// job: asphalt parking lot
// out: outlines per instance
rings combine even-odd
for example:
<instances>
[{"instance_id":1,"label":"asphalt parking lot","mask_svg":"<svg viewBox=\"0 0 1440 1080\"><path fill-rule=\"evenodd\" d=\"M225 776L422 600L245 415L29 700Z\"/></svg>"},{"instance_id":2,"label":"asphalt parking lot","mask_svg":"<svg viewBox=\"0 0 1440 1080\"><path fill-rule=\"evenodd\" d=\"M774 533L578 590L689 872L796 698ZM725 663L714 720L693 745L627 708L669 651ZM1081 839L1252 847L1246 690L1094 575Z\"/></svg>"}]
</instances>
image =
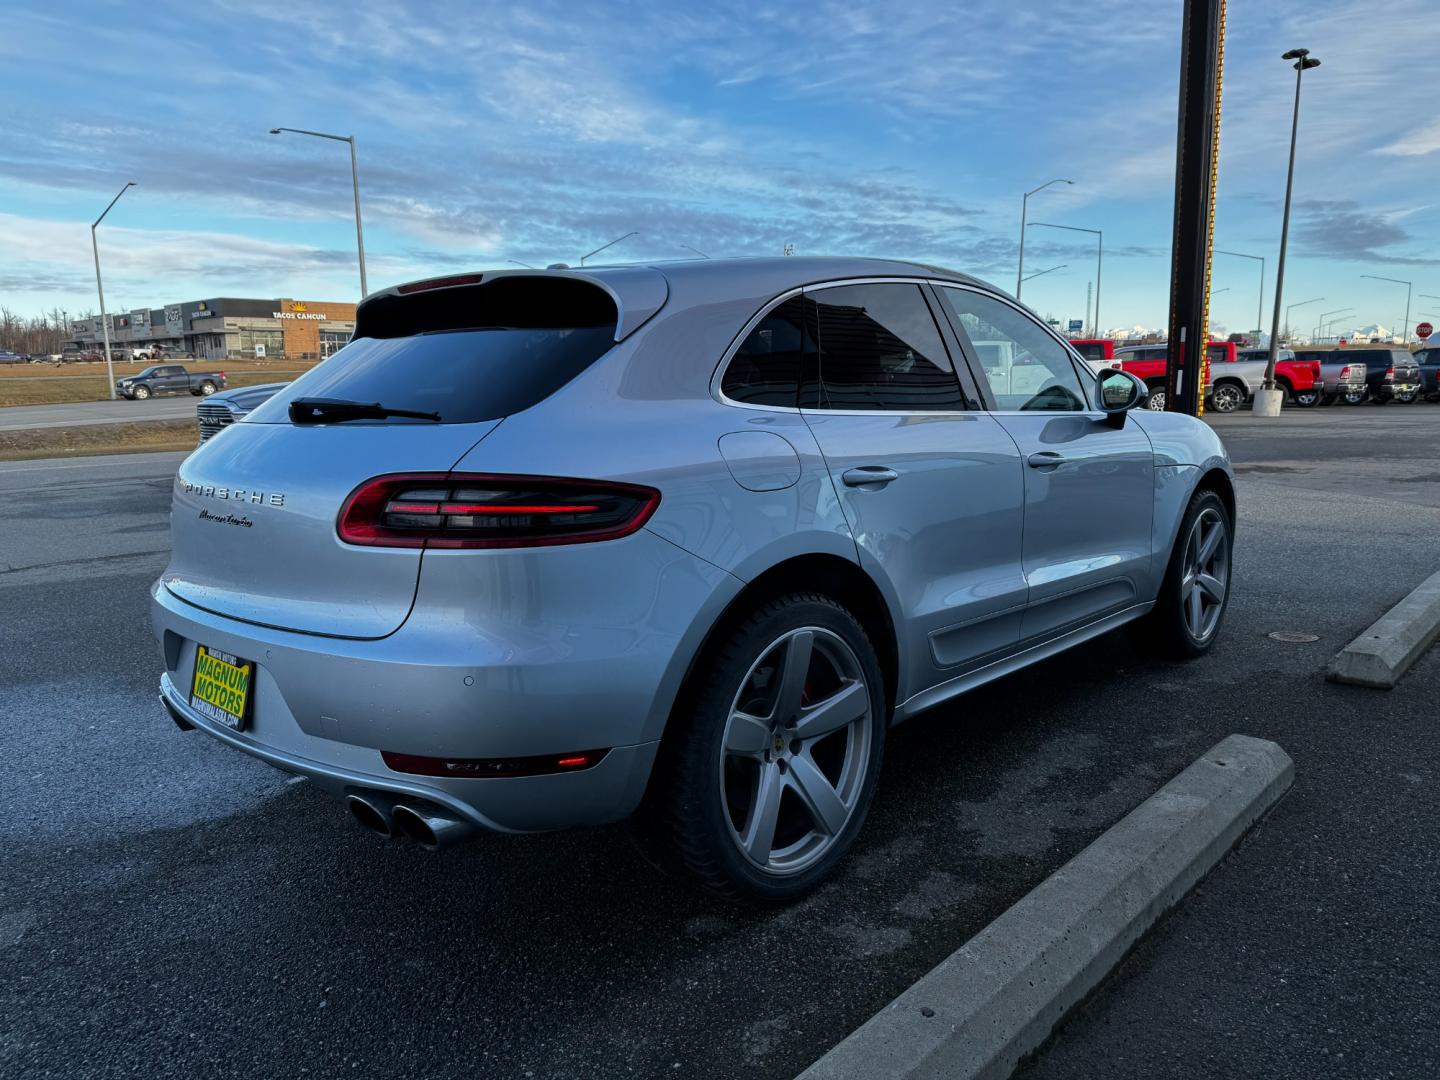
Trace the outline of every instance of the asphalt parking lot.
<instances>
[{"instance_id":1,"label":"asphalt parking lot","mask_svg":"<svg viewBox=\"0 0 1440 1080\"><path fill-rule=\"evenodd\" d=\"M0 820L0 936L8 976L0 986L0 1076L787 1077L798 1072L1224 735L1236 732L1276 739L1296 760L1296 787L1028 1068L1034 1076L1432 1076L1440 1072L1440 908L1438 656L1432 651L1392 693L1328 685L1319 673L1329 657L1440 563L1440 408L1417 406L1289 411L1271 425L1240 414L1215 421L1238 463L1240 512L1234 597L1220 646L1202 662L1177 667L1140 656L1116 634L984 689L894 731L875 808L854 858L819 894L783 912L753 915L714 903L651 873L618 828L531 837L491 837L437 856L364 834L334 802L200 735L177 732L154 700L158 663L147 620L146 589L163 566L173 454L0 465L0 728L8 811ZM1279 629L1318 634L1314 644L1283 644L1265 636Z\"/></svg>"}]
</instances>

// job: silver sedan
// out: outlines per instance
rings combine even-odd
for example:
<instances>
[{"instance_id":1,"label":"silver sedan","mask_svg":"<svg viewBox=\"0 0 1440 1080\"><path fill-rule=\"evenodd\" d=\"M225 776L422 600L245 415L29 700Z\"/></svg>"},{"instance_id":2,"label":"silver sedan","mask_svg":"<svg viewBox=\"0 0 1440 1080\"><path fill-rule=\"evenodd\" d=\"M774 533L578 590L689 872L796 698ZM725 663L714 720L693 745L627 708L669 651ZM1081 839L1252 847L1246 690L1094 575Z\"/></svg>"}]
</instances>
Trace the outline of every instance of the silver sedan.
<instances>
[{"instance_id":1,"label":"silver sedan","mask_svg":"<svg viewBox=\"0 0 1440 1080\"><path fill-rule=\"evenodd\" d=\"M181 465L174 488L172 561L152 590L162 701L176 723L315 781L373 831L438 848L482 830L529 831L627 819L660 859L728 897L782 901L814 889L852 848L873 796L888 728L920 711L1127 623L1174 657L1199 657L1215 644L1229 596L1235 495L1229 459L1213 431L1190 417L1139 410L1145 387L1121 370L1094 372L1033 313L983 281L916 263L792 257L539 272L484 272L409 283L367 297L351 344L207 441Z\"/></svg>"}]
</instances>

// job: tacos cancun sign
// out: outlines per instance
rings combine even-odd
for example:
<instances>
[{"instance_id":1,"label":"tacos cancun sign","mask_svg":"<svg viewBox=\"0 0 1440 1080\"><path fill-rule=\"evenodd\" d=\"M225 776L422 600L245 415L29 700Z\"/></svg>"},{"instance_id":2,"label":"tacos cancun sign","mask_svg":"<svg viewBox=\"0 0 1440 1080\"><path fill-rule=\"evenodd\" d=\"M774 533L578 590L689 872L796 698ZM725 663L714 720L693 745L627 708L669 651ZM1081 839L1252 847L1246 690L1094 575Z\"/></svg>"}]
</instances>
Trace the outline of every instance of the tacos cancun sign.
<instances>
[{"instance_id":1,"label":"tacos cancun sign","mask_svg":"<svg viewBox=\"0 0 1440 1080\"><path fill-rule=\"evenodd\" d=\"M291 304L291 311L274 311L271 316L276 319L306 320L323 321L327 319L327 315L323 313L312 313L307 310L306 305L299 303Z\"/></svg>"}]
</instances>

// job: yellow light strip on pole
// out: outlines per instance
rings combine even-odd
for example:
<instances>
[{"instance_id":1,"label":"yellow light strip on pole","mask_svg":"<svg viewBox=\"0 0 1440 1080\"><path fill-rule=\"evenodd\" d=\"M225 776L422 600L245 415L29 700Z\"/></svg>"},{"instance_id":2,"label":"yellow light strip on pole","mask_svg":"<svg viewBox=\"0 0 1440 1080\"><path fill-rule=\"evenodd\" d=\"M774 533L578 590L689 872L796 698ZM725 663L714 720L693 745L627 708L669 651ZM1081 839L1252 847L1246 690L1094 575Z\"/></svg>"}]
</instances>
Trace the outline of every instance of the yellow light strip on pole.
<instances>
[{"instance_id":1,"label":"yellow light strip on pole","mask_svg":"<svg viewBox=\"0 0 1440 1080\"><path fill-rule=\"evenodd\" d=\"M1213 256L1213 239L1220 144L1221 113L1225 43L1226 0L1220 0L1214 111L1210 168L1210 193L1205 244L1205 297L1202 324L1203 337L1200 347L1198 370L1200 380L1196 389L1196 415L1203 418L1205 410L1204 388L1208 384L1210 363L1208 356L1209 312L1211 285L1211 267Z\"/></svg>"}]
</instances>

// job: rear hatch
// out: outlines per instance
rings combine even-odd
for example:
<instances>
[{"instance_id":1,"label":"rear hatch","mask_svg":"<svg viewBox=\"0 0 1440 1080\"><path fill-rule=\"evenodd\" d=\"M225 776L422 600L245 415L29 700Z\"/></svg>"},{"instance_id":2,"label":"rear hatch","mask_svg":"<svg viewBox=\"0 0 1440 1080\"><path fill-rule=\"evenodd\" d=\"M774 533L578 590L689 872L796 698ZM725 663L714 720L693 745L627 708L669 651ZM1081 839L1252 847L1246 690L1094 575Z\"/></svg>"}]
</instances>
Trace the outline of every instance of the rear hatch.
<instances>
[{"instance_id":1,"label":"rear hatch","mask_svg":"<svg viewBox=\"0 0 1440 1080\"><path fill-rule=\"evenodd\" d=\"M190 455L177 474L172 515L172 559L162 581L171 593L196 607L254 624L321 635L355 638L381 638L402 626L414 602L423 547L360 546L340 540L336 521L350 494L376 476L405 473L444 475L507 416L541 401L606 353L614 344L619 310L611 292L577 278L500 276L483 282L477 275L431 288L426 282L373 296L360 306L353 342ZM318 400L368 403L427 415L342 418L338 406L290 405Z\"/></svg>"}]
</instances>

